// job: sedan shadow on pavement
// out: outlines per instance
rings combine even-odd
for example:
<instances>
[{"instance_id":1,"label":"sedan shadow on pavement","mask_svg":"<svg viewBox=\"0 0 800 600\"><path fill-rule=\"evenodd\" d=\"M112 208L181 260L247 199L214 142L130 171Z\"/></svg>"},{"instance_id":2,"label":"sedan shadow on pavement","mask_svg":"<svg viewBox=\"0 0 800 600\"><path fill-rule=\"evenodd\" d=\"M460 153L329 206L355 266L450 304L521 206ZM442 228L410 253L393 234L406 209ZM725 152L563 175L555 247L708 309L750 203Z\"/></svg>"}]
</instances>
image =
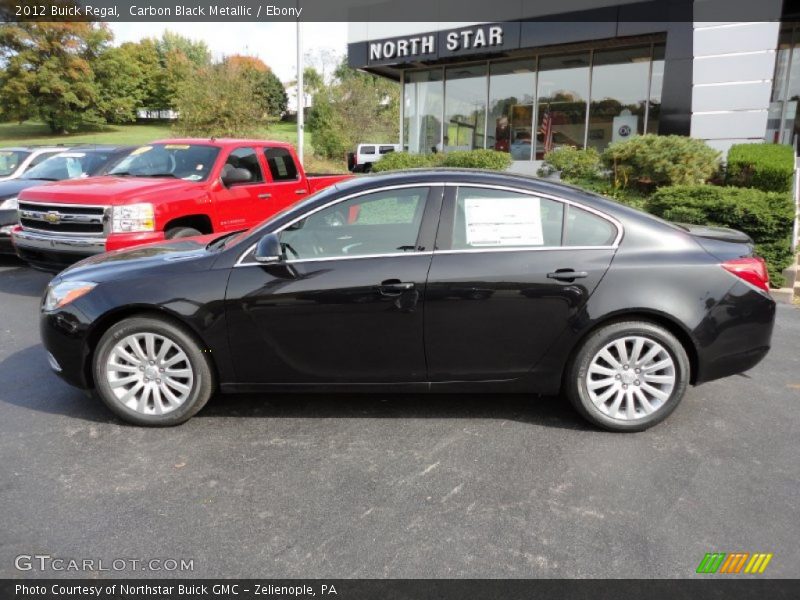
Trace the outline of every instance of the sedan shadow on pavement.
<instances>
[{"instance_id":1,"label":"sedan shadow on pavement","mask_svg":"<svg viewBox=\"0 0 800 600\"><path fill-rule=\"evenodd\" d=\"M422 418L510 420L545 427L579 430L592 430L572 409L566 399L558 397L540 397L522 394L443 394L366 393L354 394L331 393L257 394L215 395L193 421L199 423L211 418L271 418L418 419ZM0 402L35 411L99 423L122 424L100 401L63 383L50 371L42 345L34 345L8 356L0 365L0 380L8 383L0 393ZM30 372L43 374L31 383Z\"/></svg>"},{"instance_id":2,"label":"sedan shadow on pavement","mask_svg":"<svg viewBox=\"0 0 800 600\"><path fill-rule=\"evenodd\" d=\"M0 293L4 293L21 296L36 297L42 296L49 281L53 278L54 274L34 270L16 257L1 255L0 260Z\"/></svg>"}]
</instances>

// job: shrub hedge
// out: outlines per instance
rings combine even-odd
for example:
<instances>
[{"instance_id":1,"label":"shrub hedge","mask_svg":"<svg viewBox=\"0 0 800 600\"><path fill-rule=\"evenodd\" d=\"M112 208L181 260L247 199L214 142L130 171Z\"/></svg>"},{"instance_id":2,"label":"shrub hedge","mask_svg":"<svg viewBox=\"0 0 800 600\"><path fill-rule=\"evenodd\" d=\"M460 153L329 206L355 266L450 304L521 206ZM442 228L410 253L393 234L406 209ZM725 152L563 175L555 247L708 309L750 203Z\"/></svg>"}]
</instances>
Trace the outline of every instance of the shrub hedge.
<instances>
[{"instance_id":1,"label":"shrub hedge","mask_svg":"<svg viewBox=\"0 0 800 600\"><path fill-rule=\"evenodd\" d=\"M405 152L396 152L385 155L381 160L373 164L372 171L379 172L394 170L401 170L413 168L448 167L485 169L503 171L511 165L512 159L509 153L480 149L468 151L456 151L445 154L440 153L434 154L413 154Z\"/></svg>"},{"instance_id":2,"label":"shrub hedge","mask_svg":"<svg viewBox=\"0 0 800 600\"><path fill-rule=\"evenodd\" d=\"M789 193L767 192L753 188L725 187L706 185L664 187L658 190L645 202L645 210L670 221L727 227L745 232L755 241L756 253L767 261L772 284L779 287L785 282L781 271L792 263L790 244L794 213L794 206Z\"/></svg>"},{"instance_id":3,"label":"shrub hedge","mask_svg":"<svg viewBox=\"0 0 800 600\"><path fill-rule=\"evenodd\" d=\"M794 152L792 147L787 145L757 143L755 144L741 144L733 145L728 152L726 172L726 183L736 186L757 188L764 191L787 192L791 190L794 171Z\"/></svg>"},{"instance_id":4,"label":"shrub hedge","mask_svg":"<svg viewBox=\"0 0 800 600\"><path fill-rule=\"evenodd\" d=\"M626 187L631 182L637 183L640 187L658 187L668 185L683 185L703 183L710 179L719 169L720 153L700 140L688 137L675 135L662 136L656 135L641 135L625 141L612 143L604 152L602 158L605 165L611 170L617 187Z\"/></svg>"},{"instance_id":5,"label":"shrub hedge","mask_svg":"<svg viewBox=\"0 0 800 600\"><path fill-rule=\"evenodd\" d=\"M547 153L544 157L544 164L539 171L540 176L547 175L554 171L560 171L562 179L581 178L591 178L598 174L600 167L600 155L596 149L591 147L584 150L569 146L564 146Z\"/></svg>"}]
</instances>

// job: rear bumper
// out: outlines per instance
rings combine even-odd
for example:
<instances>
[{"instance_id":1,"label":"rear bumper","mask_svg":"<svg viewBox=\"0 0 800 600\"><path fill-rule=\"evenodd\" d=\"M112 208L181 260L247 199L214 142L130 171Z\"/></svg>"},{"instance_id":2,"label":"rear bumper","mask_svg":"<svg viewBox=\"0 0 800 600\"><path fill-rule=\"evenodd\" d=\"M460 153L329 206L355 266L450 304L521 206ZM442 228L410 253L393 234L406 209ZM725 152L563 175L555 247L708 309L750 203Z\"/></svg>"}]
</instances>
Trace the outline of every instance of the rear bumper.
<instances>
[{"instance_id":1,"label":"rear bumper","mask_svg":"<svg viewBox=\"0 0 800 600\"><path fill-rule=\"evenodd\" d=\"M776 313L776 302L766 294L756 291L746 284L738 282L719 303L711 309L701 324L693 331L698 351L698 371L695 378L695 383L702 383L744 372L756 366L767 354L770 348Z\"/></svg>"}]
</instances>

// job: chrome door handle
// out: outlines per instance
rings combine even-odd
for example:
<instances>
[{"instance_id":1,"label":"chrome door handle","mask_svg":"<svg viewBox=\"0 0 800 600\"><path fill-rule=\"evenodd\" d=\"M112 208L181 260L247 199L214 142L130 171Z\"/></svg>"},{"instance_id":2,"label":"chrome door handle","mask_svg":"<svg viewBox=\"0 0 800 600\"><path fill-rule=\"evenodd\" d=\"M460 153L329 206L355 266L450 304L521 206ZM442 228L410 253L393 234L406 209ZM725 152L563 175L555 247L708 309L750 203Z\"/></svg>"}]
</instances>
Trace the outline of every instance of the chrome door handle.
<instances>
[{"instance_id":1,"label":"chrome door handle","mask_svg":"<svg viewBox=\"0 0 800 600\"><path fill-rule=\"evenodd\" d=\"M547 278L562 281L571 282L576 279L589 277L589 273L584 271L575 271L572 269L558 269L554 272L547 273Z\"/></svg>"},{"instance_id":2,"label":"chrome door handle","mask_svg":"<svg viewBox=\"0 0 800 600\"><path fill-rule=\"evenodd\" d=\"M270 193L261 193L263 194L258 194L258 198L261 199L267 199L271 198L272 194Z\"/></svg>"},{"instance_id":3,"label":"chrome door handle","mask_svg":"<svg viewBox=\"0 0 800 600\"><path fill-rule=\"evenodd\" d=\"M297 189L299 190L295 190L295 194L299 195L303 195L307 193L307 190L303 189Z\"/></svg>"},{"instance_id":4,"label":"chrome door handle","mask_svg":"<svg viewBox=\"0 0 800 600\"><path fill-rule=\"evenodd\" d=\"M415 288L415 284L412 282L404 282L394 279L382 281L378 288L381 294L385 296L398 296L405 292Z\"/></svg>"}]
</instances>

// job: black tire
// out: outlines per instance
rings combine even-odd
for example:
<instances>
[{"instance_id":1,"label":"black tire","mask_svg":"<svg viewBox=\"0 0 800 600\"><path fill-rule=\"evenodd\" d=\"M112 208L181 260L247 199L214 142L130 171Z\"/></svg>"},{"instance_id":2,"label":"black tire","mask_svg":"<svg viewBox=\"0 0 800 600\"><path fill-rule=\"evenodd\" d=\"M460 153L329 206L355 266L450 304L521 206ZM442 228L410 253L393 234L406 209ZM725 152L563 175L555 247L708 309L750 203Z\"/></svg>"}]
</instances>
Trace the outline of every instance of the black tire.
<instances>
[{"instance_id":1,"label":"black tire","mask_svg":"<svg viewBox=\"0 0 800 600\"><path fill-rule=\"evenodd\" d=\"M690 363L685 349L672 333L660 326L648 321L625 321L611 323L602 327L590 335L576 351L567 369L564 385L564 391L574 407L585 419L606 430L617 432L636 432L645 430L664 420L675 410L682 399L688 386L690 377ZM629 420L613 418L603 412L592 401L588 390L587 373L592 361L598 353L611 342L630 336L639 336L656 342L663 347L672 359L675 373L675 384L669 396L652 414Z\"/></svg>"},{"instance_id":2,"label":"black tire","mask_svg":"<svg viewBox=\"0 0 800 600\"><path fill-rule=\"evenodd\" d=\"M185 422L202 409L212 395L215 389L213 370L208 357L201 344L191 333L170 321L156 316L144 316L124 319L110 327L101 338L94 354L92 366L95 384L95 392L111 411L124 420L133 424L145 426L173 426ZM187 399L172 411L162 415L152 414L145 415L129 408L117 399L107 378L105 366L115 345L126 337L138 333L153 333L168 339L185 353L193 371L194 379Z\"/></svg>"},{"instance_id":3,"label":"black tire","mask_svg":"<svg viewBox=\"0 0 800 600\"><path fill-rule=\"evenodd\" d=\"M203 235L201 232L193 228L187 227L177 227L167 230L165 235L166 239L175 239L191 237Z\"/></svg>"}]
</instances>

